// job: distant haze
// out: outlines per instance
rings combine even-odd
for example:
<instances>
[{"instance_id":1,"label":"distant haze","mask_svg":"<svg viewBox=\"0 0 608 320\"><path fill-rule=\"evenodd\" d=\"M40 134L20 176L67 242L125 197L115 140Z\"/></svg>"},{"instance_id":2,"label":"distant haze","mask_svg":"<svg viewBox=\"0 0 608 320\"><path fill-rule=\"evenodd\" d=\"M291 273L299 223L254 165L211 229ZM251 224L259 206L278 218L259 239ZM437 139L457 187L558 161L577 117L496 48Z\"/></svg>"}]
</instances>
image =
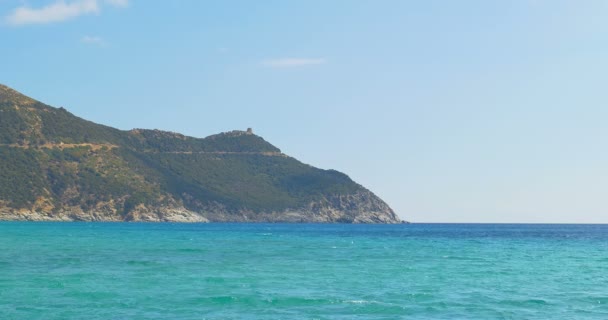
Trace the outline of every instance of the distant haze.
<instances>
[{"instance_id":1,"label":"distant haze","mask_svg":"<svg viewBox=\"0 0 608 320\"><path fill-rule=\"evenodd\" d=\"M201 137L217 132L250 128L283 151L313 165L343 171L387 201L403 219L416 222L569 222L608 223L608 89L608 2L599 0L426 1L232 1L50 0L36 1L0 0L0 37L2 44L0 81L26 94L90 120L123 129L156 128Z\"/></svg>"}]
</instances>

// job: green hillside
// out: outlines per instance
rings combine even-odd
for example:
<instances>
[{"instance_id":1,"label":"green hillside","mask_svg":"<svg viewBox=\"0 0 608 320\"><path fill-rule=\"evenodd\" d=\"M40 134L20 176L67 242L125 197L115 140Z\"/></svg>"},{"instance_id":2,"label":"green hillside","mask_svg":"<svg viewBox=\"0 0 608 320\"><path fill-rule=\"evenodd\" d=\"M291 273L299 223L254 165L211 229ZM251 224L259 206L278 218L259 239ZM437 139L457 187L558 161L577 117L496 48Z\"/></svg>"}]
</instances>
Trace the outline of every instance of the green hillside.
<instances>
[{"instance_id":1,"label":"green hillside","mask_svg":"<svg viewBox=\"0 0 608 320\"><path fill-rule=\"evenodd\" d=\"M302 163L281 153L279 149L249 131L234 131L215 135L200 139L166 131L137 129L129 131L122 131L78 118L63 108L54 108L24 96L6 86L0 86L0 219L32 220L189 221L395 222L399 222L398 218L384 202L342 173L332 170L322 170Z\"/></svg>"}]
</instances>

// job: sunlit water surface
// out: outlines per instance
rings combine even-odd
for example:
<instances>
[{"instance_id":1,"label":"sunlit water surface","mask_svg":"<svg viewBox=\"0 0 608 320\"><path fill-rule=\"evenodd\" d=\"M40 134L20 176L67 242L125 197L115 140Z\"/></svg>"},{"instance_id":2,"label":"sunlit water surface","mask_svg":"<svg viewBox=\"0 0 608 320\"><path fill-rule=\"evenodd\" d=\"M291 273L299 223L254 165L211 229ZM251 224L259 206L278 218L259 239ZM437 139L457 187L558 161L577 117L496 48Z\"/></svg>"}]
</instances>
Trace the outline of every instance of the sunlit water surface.
<instances>
[{"instance_id":1,"label":"sunlit water surface","mask_svg":"<svg viewBox=\"0 0 608 320\"><path fill-rule=\"evenodd\" d=\"M245 224L144 224L122 223L25 223L3 222L0 226L0 319L343 319L608 319L608 225L451 225L433 224L387 225Z\"/></svg>"}]
</instances>

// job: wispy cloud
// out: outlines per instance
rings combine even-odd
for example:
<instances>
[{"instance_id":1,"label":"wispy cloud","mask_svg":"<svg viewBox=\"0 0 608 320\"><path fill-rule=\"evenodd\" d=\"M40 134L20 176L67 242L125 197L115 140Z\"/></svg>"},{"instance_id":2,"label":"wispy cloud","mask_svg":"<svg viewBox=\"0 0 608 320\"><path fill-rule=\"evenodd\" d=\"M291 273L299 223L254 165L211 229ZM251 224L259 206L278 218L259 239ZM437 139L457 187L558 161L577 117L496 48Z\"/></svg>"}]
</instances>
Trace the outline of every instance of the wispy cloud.
<instances>
[{"instance_id":1,"label":"wispy cloud","mask_svg":"<svg viewBox=\"0 0 608 320\"><path fill-rule=\"evenodd\" d=\"M25 6L15 9L12 14L7 17L6 20L9 24L16 26L30 24L41 24L64 21L83 15L97 13L99 12L99 7L96 0L82 0L69 3L64 2L66 1L59 1L41 8L36 9Z\"/></svg>"},{"instance_id":2,"label":"wispy cloud","mask_svg":"<svg viewBox=\"0 0 608 320\"><path fill-rule=\"evenodd\" d=\"M117 7L126 7L129 5L129 1L127 0L106 0L104 1L110 5Z\"/></svg>"},{"instance_id":3,"label":"wispy cloud","mask_svg":"<svg viewBox=\"0 0 608 320\"><path fill-rule=\"evenodd\" d=\"M320 65L325 63L328 61L324 58L280 58L278 59L271 59L262 61L262 65L269 67L278 68L285 68L302 67L307 66Z\"/></svg>"},{"instance_id":4,"label":"wispy cloud","mask_svg":"<svg viewBox=\"0 0 608 320\"><path fill-rule=\"evenodd\" d=\"M99 14L101 10L99 0L78 0L67 2L64 0L58 0L44 7L33 8L26 5L16 8L12 13L5 17L5 22L13 26L20 26L34 24L46 24L65 21L84 15ZM124 7L128 6L128 0L104 0L102 3L117 7Z\"/></svg>"},{"instance_id":5,"label":"wispy cloud","mask_svg":"<svg viewBox=\"0 0 608 320\"><path fill-rule=\"evenodd\" d=\"M85 44L92 45L100 46L104 46L107 44L106 43L101 37L85 35L81 38L81 42Z\"/></svg>"}]
</instances>

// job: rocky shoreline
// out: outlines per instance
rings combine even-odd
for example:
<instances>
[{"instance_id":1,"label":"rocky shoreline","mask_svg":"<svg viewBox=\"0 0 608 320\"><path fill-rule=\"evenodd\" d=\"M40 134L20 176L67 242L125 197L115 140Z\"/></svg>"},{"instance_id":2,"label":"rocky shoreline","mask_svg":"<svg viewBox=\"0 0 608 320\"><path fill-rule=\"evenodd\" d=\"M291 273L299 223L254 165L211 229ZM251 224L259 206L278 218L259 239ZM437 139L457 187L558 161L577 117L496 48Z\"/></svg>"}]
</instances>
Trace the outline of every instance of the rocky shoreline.
<instances>
[{"instance_id":1,"label":"rocky shoreline","mask_svg":"<svg viewBox=\"0 0 608 320\"><path fill-rule=\"evenodd\" d=\"M251 223L344 223L396 224L404 222L384 202L368 191L347 195L337 195L311 203L305 208L266 212L257 212L245 209L234 211L227 210L220 204L208 205L196 211L190 210L182 206L151 206L139 205L124 215L120 214L116 207L112 207L107 204L101 204L92 210L84 210L79 207L72 207L55 210L44 210L40 208L22 209L15 209L7 207L0 207L0 220L9 221L59 221L68 222L72 221L101 222L164 222L197 223L222 222Z\"/></svg>"}]
</instances>

